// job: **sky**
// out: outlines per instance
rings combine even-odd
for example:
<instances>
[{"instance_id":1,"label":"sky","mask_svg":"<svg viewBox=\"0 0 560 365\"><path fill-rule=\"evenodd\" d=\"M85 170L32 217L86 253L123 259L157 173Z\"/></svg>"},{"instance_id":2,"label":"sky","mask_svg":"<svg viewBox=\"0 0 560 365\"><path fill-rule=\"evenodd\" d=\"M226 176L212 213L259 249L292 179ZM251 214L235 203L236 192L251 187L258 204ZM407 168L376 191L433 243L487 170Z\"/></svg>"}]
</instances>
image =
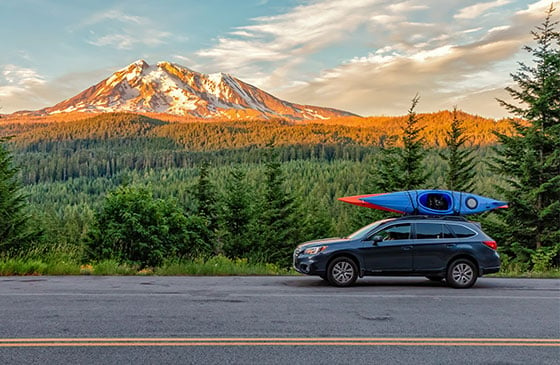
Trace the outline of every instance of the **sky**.
<instances>
[{"instance_id":1,"label":"sky","mask_svg":"<svg viewBox=\"0 0 560 365\"><path fill-rule=\"evenodd\" d=\"M495 118L508 117L495 98L509 99L504 88L512 83L510 74L519 70L518 62L531 63L531 57L522 47L533 43L530 32L545 19L551 0L246 0L167 0L153 1L131 0L114 1L50 0L0 0L0 113L10 113L20 110L34 110L53 105L95 84L136 60L143 59L152 64L162 61L173 62L203 73L226 72L287 101L341 109L365 116L405 115L415 94L421 96L417 112L434 112L456 107L469 113Z\"/></svg>"}]
</instances>

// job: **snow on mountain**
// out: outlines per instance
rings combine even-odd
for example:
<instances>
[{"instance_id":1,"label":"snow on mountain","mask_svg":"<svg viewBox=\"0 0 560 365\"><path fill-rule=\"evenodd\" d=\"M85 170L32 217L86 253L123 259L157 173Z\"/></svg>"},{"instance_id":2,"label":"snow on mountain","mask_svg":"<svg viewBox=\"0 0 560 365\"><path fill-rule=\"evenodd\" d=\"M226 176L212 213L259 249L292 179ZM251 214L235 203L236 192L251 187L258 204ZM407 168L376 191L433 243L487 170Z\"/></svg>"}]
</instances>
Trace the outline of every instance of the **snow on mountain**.
<instances>
[{"instance_id":1,"label":"snow on mountain","mask_svg":"<svg viewBox=\"0 0 560 365\"><path fill-rule=\"evenodd\" d=\"M120 111L165 113L203 118L283 118L295 120L316 119L328 119L333 117L348 116L353 114L335 109L296 104L281 100L228 74L221 73L213 74L203 74L173 63L160 62L155 65L149 65L143 60L139 60L116 72L108 78L76 95L51 107L40 110L40 114L51 114L71 112L111 112Z\"/></svg>"}]
</instances>

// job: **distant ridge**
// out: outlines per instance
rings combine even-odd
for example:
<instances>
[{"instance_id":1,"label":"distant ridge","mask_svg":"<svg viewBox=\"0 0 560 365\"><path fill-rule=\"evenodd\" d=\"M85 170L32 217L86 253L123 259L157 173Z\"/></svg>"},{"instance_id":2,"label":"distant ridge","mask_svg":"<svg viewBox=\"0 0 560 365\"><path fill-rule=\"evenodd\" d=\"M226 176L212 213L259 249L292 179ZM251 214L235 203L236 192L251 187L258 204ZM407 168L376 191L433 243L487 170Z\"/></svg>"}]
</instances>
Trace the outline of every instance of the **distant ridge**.
<instances>
[{"instance_id":1,"label":"distant ridge","mask_svg":"<svg viewBox=\"0 0 560 365\"><path fill-rule=\"evenodd\" d=\"M163 113L197 118L242 119L261 119L280 118L292 120L325 120L336 117L355 116L351 113L334 109L291 103L277 98L228 74L221 73L213 74L199 73L174 63L160 62L155 65L150 65L143 60L139 60L114 73L108 78L72 97L53 106L32 112L25 111L14 113L25 115L49 115L72 112L116 112Z\"/></svg>"}]
</instances>

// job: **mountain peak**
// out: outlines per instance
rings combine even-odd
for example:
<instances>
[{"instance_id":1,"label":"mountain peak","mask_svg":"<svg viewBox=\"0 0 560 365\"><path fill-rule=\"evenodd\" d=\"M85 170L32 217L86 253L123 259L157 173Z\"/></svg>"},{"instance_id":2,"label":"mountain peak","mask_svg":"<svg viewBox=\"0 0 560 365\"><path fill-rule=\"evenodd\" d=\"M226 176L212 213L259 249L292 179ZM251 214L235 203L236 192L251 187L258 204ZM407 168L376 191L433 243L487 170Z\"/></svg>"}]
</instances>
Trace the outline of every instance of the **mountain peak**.
<instances>
[{"instance_id":1,"label":"mountain peak","mask_svg":"<svg viewBox=\"0 0 560 365\"><path fill-rule=\"evenodd\" d=\"M120 111L165 113L203 118L253 119L258 118L282 118L294 120L313 119L328 119L332 117L354 115L340 110L296 104L281 100L226 73L203 74L172 62L162 61L150 66L145 60L140 59L113 74L108 78L89 88L79 94L56 105L39 111L45 114L52 114L77 111L84 112L116 112Z\"/></svg>"},{"instance_id":2,"label":"mountain peak","mask_svg":"<svg viewBox=\"0 0 560 365\"><path fill-rule=\"evenodd\" d=\"M138 68L143 70L144 69L149 68L150 66L145 60L141 59L138 60L132 63L123 69L123 70L126 69Z\"/></svg>"}]
</instances>

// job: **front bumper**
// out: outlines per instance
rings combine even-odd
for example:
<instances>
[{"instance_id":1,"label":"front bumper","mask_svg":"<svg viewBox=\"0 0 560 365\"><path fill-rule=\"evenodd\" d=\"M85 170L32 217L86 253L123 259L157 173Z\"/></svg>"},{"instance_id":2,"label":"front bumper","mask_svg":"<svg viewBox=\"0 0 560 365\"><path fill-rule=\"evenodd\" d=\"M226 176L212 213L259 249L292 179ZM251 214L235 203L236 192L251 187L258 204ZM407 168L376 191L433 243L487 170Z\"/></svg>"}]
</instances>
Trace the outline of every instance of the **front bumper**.
<instances>
[{"instance_id":1,"label":"front bumper","mask_svg":"<svg viewBox=\"0 0 560 365\"><path fill-rule=\"evenodd\" d=\"M325 255L320 254L316 255L304 255L295 251L293 257L293 266L296 271L303 274L312 275L321 275L325 274L326 270L326 259Z\"/></svg>"}]
</instances>

